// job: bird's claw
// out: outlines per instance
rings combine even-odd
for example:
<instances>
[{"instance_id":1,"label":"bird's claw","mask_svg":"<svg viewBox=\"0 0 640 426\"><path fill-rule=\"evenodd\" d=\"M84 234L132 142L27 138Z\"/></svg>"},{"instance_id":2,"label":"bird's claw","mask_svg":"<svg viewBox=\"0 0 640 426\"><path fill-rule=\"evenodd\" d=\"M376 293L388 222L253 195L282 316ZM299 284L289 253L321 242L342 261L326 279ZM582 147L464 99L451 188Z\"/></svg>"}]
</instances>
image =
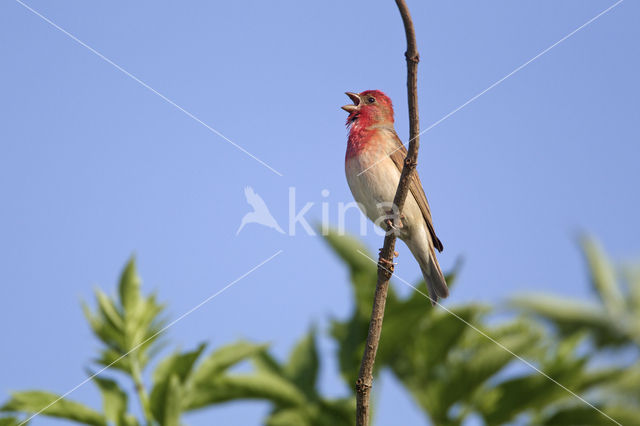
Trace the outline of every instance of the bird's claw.
<instances>
[{"instance_id":1,"label":"bird's claw","mask_svg":"<svg viewBox=\"0 0 640 426\"><path fill-rule=\"evenodd\" d=\"M385 223L391 231L392 230L396 231L403 228L403 221L405 218L404 214L399 214L399 215L392 211L387 211L386 213L387 219L385 219ZM397 219L397 224L394 224L394 223L393 219Z\"/></svg>"},{"instance_id":2,"label":"bird's claw","mask_svg":"<svg viewBox=\"0 0 640 426\"><path fill-rule=\"evenodd\" d=\"M396 231L399 229L398 226L394 225L393 221L390 219L386 219L385 222L389 230L393 230Z\"/></svg>"},{"instance_id":3,"label":"bird's claw","mask_svg":"<svg viewBox=\"0 0 640 426\"><path fill-rule=\"evenodd\" d=\"M395 263L391 260L386 259L385 257L379 255L378 266L379 266L388 271L393 272L394 268L397 263ZM392 256L397 257L398 256L398 252L394 251ZM380 248L379 250L380 254L381 255L384 248Z\"/></svg>"},{"instance_id":4,"label":"bird's claw","mask_svg":"<svg viewBox=\"0 0 640 426\"><path fill-rule=\"evenodd\" d=\"M394 267L396 263L384 258L379 258L378 265L385 269L389 271L393 271Z\"/></svg>"}]
</instances>

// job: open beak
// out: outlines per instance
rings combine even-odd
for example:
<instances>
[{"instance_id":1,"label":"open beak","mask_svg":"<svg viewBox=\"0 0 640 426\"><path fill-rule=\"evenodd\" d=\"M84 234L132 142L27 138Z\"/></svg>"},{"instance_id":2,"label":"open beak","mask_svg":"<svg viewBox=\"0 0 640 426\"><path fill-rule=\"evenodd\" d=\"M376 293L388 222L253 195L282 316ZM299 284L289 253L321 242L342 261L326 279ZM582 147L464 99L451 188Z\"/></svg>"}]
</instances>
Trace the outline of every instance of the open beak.
<instances>
[{"instance_id":1,"label":"open beak","mask_svg":"<svg viewBox=\"0 0 640 426\"><path fill-rule=\"evenodd\" d=\"M358 94L350 92L345 92L346 95L352 100L353 104L342 106L341 108L349 113L351 113L359 109L359 107L361 100Z\"/></svg>"}]
</instances>

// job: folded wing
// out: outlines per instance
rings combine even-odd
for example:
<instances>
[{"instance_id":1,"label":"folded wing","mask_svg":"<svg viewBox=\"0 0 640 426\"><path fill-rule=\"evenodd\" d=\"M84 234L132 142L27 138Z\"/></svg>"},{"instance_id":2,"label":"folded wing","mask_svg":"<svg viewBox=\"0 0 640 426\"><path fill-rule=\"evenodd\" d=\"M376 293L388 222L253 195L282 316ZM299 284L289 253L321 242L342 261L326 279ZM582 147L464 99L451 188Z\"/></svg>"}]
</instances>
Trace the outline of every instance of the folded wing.
<instances>
[{"instance_id":1,"label":"folded wing","mask_svg":"<svg viewBox=\"0 0 640 426\"><path fill-rule=\"evenodd\" d=\"M417 170L412 175L409 188L421 211L432 239L435 248L440 252L444 249L442 243L436 235L433 225L430 210L427 199L420 180ZM407 154L407 150L394 131L395 146L390 156L397 168L401 172L404 166L404 161Z\"/></svg>"}]
</instances>

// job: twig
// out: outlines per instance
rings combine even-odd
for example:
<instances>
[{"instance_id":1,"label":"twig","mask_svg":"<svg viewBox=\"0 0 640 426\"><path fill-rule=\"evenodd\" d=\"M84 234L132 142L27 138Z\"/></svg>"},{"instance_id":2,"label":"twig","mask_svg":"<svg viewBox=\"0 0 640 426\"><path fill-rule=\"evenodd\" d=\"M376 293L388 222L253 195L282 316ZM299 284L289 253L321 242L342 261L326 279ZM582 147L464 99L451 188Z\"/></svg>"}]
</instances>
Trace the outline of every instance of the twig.
<instances>
[{"instance_id":1,"label":"twig","mask_svg":"<svg viewBox=\"0 0 640 426\"><path fill-rule=\"evenodd\" d=\"M373 378L373 370L381 333L389 281L393 272L393 257L395 249L396 232L388 232L385 237L383 247L380 252L378 264L378 276L368 334L356 386L356 398L357 402L356 419L356 426L368 426L370 415L369 401ZM398 214L392 219L395 225L401 214L409 189L410 178L417 165L417 158L419 146L419 121L417 95L417 69L419 57L413 24L408 8L404 0L395 0L403 21L407 43L407 50L405 54L407 65L407 82L410 128L410 139L408 152L394 199Z\"/></svg>"}]
</instances>

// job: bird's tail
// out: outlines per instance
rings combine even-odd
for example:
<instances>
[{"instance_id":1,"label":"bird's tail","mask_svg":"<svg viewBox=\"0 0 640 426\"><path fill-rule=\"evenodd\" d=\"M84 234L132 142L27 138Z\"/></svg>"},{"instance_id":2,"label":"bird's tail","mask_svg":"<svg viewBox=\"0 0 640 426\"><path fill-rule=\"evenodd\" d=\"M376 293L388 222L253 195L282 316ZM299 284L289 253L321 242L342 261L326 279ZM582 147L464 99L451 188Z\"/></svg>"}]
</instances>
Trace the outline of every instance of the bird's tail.
<instances>
[{"instance_id":1,"label":"bird's tail","mask_svg":"<svg viewBox=\"0 0 640 426\"><path fill-rule=\"evenodd\" d=\"M418 262L428 289L430 300L433 306L435 305L439 298L446 298L450 294L443 274L438 263L433 246L430 245L427 251L422 247L409 247Z\"/></svg>"}]
</instances>

